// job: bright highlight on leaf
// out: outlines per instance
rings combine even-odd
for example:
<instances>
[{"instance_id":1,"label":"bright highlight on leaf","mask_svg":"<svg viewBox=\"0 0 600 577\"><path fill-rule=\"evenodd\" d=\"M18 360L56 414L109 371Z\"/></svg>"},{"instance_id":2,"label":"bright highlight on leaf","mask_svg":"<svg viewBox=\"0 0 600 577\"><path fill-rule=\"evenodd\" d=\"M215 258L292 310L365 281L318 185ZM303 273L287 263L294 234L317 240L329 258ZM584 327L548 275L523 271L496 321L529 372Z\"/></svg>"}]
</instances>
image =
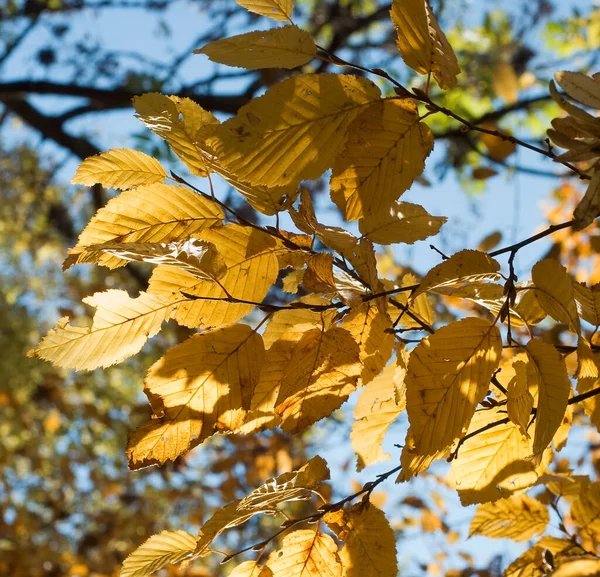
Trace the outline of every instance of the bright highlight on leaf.
<instances>
[{"instance_id":1,"label":"bright highlight on leaf","mask_svg":"<svg viewBox=\"0 0 600 577\"><path fill-rule=\"evenodd\" d=\"M110 188L125 189L162 182L168 175L157 160L139 151L127 149L114 149L88 158L80 164L72 180L72 184L79 184L89 186L100 184L105 187Z\"/></svg>"},{"instance_id":2,"label":"bright highlight on leaf","mask_svg":"<svg viewBox=\"0 0 600 577\"><path fill-rule=\"evenodd\" d=\"M211 61L236 67L241 67L251 70L266 68L279 68L292 69L307 63L316 56L316 47L310 35L293 24L280 28L276 28L266 31L255 31L212 42L200 49L194 53L207 55Z\"/></svg>"},{"instance_id":3,"label":"bright highlight on leaf","mask_svg":"<svg viewBox=\"0 0 600 577\"><path fill-rule=\"evenodd\" d=\"M247 9L248 11L274 19L279 21L290 20L294 5L293 0L236 0L237 4Z\"/></svg>"}]
</instances>

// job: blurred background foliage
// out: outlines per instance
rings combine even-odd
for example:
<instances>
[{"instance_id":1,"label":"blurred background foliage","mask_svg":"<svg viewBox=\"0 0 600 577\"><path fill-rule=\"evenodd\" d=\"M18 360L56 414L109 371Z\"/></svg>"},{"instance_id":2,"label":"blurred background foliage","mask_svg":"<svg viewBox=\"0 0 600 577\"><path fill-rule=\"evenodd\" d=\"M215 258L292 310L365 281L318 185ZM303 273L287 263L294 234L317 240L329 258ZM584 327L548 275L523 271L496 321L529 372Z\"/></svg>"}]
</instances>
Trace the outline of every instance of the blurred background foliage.
<instances>
[{"instance_id":1,"label":"blurred background foliage","mask_svg":"<svg viewBox=\"0 0 600 577\"><path fill-rule=\"evenodd\" d=\"M186 334L173 324L135 358L116 368L75 375L24 356L59 316L68 315L85 324L89 314L80 298L113 285L134 293L144 288L148 271L136 264L114 271L85 268L65 276L60 265L84 224L113 194L97 186L89 190L67 184L78 161L101 150L126 144L147 151L179 169L162 144L134 123L130 97L150 90L190 97L218 115L228 115L289 72L283 71L250 72L213 66L190 52L211 40L265 26L265 22L226 0L0 0L0 523L0 574L14 577L115 576L125 556L151 534L173 527L195 531L215 506L241 496L271 476L300 465L330 434L347 446L347 429L319 430L298 440L276 431L256 437L219 438L172 465L129 473L124 455L127 433L150 414L142 393L142 374L160 352ZM543 142L550 119L560 113L547 92L548 81L557 69L596 70L600 53L600 7L592 2L547 0L481 2L462 0L431 0L463 69L458 88L435 99L464 117L514 132L527 141ZM536 158L527 165L510 145L464 132L443 115L427 118L436 135L436 151L421 182L435 195L460 182L464 195L480 195L487 186L502 200L504 191L497 174L523 174L551 193L546 210L549 223L568 220L581 190L557 168ZM352 62L383 68L409 84L420 85L398 57L388 3L375 0L298 0L297 20L322 46ZM439 493L411 497L406 490L402 501L397 503L399 535L435 536L438 549L427 564L407 565L406 574L441 572L458 533L445 519L448 509ZM598 229L592 227L580 233L556 235L547 250L570 266L571 271L600 281ZM498 557L478 571L467 549L454 557L456 575L499 575L503 561ZM230 549L267 529L263 523L228 536ZM202 566L168 574L226 575L228 567ZM248 219L260 218L239 197L220 190ZM393 277L407 272L383 254L379 265ZM440 248L449 252L464 248L456 238L446 235ZM351 448L336 463L352 472ZM486 251L502 240L501 232L484 239ZM329 72L331 64L315 61L313 71ZM580 446L597 446L597 436L588 435ZM525 219L528 231L545 222ZM583 457L597 465L597 450ZM323 183L312 183L314 193L325 190Z\"/></svg>"}]
</instances>

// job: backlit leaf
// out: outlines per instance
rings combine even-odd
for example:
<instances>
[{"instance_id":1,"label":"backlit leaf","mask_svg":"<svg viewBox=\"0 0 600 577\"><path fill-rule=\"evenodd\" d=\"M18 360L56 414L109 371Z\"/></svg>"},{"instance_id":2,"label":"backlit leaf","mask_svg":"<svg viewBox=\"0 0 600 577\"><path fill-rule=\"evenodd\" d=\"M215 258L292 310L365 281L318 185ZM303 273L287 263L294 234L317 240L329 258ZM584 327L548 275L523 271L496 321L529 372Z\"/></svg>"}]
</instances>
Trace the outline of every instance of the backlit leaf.
<instances>
[{"instance_id":1,"label":"backlit leaf","mask_svg":"<svg viewBox=\"0 0 600 577\"><path fill-rule=\"evenodd\" d=\"M410 426L402 456L403 469L400 477L405 480L426 469L433 459L443 455L458 439L464 435L477 406L484 398L490 385L490 380L500 361L502 345L499 329L486 320L477 318L467 318L441 328L419 344L411 353L406 376L406 403Z\"/></svg>"},{"instance_id":2,"label":"backlit leaf","mask_svg":"<svg viewBox=\"0 0 600 577\"><path fill-rule=\"evenodd\" d=\"M281 417L281 426L284 431L294 433L304 429L310 425L330 414L342 404L355 389L362 369L359 359L359 346L347 330L337 327L325 331L316 328L306 332L294 349L292 357L281 382L276 411Z\"/></svg>"},{"instance_id":3,"label":"backlit leaf","mask_svg":"<svg viewBox=\"0 0 600 577\"><path fill-rule=\"evenodd\" d=\"M386 245L398 243L412 244L417 241L423 240L438 233L442 225L446 222L448 218L431 216L424 208L419 205L403 202L396 202L388 212L379 212L374 215L368 215L359 221L359 229L361 233L375 243Z\"/></svg>"},{"instance_id":4,"label":"backlit leaf","mask_svg":"<svg viewBox=\"0 0 600 577\"><path fill-rule=\"evenodd\" d=\"M506 414L497 409L480 410L475 413L467 434L478 433L461 444L457 457L452 463L449 476L449 484L457 489L463 505L495 501L534 484L538 476L531 458L532 442L522 435L518 427L506 418Z\"/></svg>"},{"instance_id":5,"label":"backlit leaf","mask_svg":"<svg viewBox=\"0 0 600 577\"><path fill-rule=\"evenodd\" d=\"M380 90L370 81L355 76L322 74L312 74L287 79L267 90L265 94L242 107L236 116L219 126L207 143L219 159L221 165L242 180L254 184L263 184L267 186L280 186L318 177L333 164L333 160L345 145L347 129L354 119L370 102L379 98Z\"/></svg>"},{"instance_id":6,"label":"backlit leaf","mask_svg":"<svg viewBox=\"0 0 600 577\"><path fill-rule=\"evenodd\" d=\"M279 21L290 20L294 5L293 0L236 0L236 3L245 8L251 12L271 18Z\"/></svg>"},{"instance_id":7,"label":"backlit leaf","mask_svg":"<svg viewBox=\"0 0 600 577\"><path fill-rule=\"evenodd\" d=\"M589 226L600 214L600 170L597 169L588 185L585 195L576 208L573 215L575 220L574 229L581 230Z\"/></svg>"},{"instance_id":8,"label":"backlit leaf","mask_svg":"<svg viewBox=\"0 0 600 577\"><path fill-rule=\"evenodd\" d=\"M520 428L521 432L524 436L529 437L527 429L531 416L534 400L529 390L527 374L527 366L524 362L519 360L513 363L516 375L512 378L507 387L507 411L509 419Z\"/></svg>"},{"instance_id":9,"label":"backlit leaf","mask_svg":"<svg viewBox=\"0 0 600 577\"><path fill-rule=\"evenodd\" d=\"M130 435L127 452L131 469L135 469L175 459L217 432L232 432L242 426L254 389L259 379L264 353L262 338L247 325L234 325L196 334L183 343L172 348L156 363L149 370L145 382L145 390L155 415Z\"/></svg>"},{"instance_id":10,"label":"backlit leaf","mask_svg":"<svg viewBox=\"0 0 600 577\"><path fill-rule=\"evenodd\" d=\"M244 523L256 514L267 511L274 512L279 504L289 501L308 499L314 490L318 488L321 482L329 479L329 470L324 460L317 455L297 471L285 473L267 481L261 486L242 499L239 499L220 509L204 524L200 530L196 548L196 555L204 555L208 553L208 548L214 539L226 529L238 526Z\"/></svg>"},{"instance_id":11,"label":"backlit leaf","mask_svg":"<svg viewBox=\"0 0 600 577\"><path fill-rule=\"evenodd\" d=\"M469 537L476 535L481 535L492 538L504 538L516 541L525 541L543 533L550 520L547 508L539 501L524 494L516 495L490 503L483 504L478 507L470 525Z\"/></svg>"},{"instance_id":12,"label":"backlit leaf","mask_svg":"<svg viewBox=\"0 0 600 577\"><path fill-rule=\"evenodd\" d=\"M561 424L566 411L571 387L565 363L555 347L539 340L533 339L528 342L526 349L539 374L538 387L538 400L535 433L533 447L533 452L538 463L543 452L553 439L554 435Z\"/></svg>"},{"instance_id":13,"label":"backlit leaf","mask_svg":"<svg viewBox=\"0 0 600 577\"><path fill-rule=\"evenodd\" d=\"M198 235L199 239L213 244L225 261L227 272L217 283L200 279L179 268L161 265L155 269L150 280L148 292L179 301L173 317L180 324L190 327L203 327L220 326L235 322L246 315L253 309L253 305L227 301L229 297L260 303L277 278L279 267L277 256L288 251L268 235L253 228L232 224L219 229L208 230ZM181 300L187 294L188 299Z\"/></svg>"},{"instance_id":14,"label":"backlit leaf","mask_svg":"<svg viewBox=\"0 0 600 577\"><path fill-rule=\"evenodd\" d=\"M69 254L62 268L66 269L77 263L96 263L112 268L125 265L128 261L106 253L88 252L85 247L107 243L165 243L183 240L200 231L220 224L223 218L223 213L220 207L214 202L201 196L185 187L160 184L155 184L124 192L109 201L106 206L98 211L81 233L75 247L69 250Z\"/></svg>"},{"instance_id":15,"label":"backlit leaf","mask_svg":"<svg viewBox=\"0 0 600 577\"><path fill-rule=\"evenodd\" d=\"M126 558L119 577L146 577L168 565L178 563L192 556L196 546L196 537L184 531L165 531L151 537Z\"/></svg>"},{"instance_id":16,"label":"backlit leaf","mask_svg":"<svg viewBox=\"0 0 600 577\"><path fill-rule=\"evenodd\" d=\"M98 183L107 188L125 189L162 182L167 177L167 173L157 160L139 151L128 149L114 149L85 159L79 166L72 180L72 184L79 184L90 186Z\"/></svg>"},{"instance_id":17,"label":"backlit leaf","mask_svg":"<svg viewBox=\"0 0 600 577\"><path fill-rule=\"evenodd\" d=\"M270 568L274 575L281 577L341 577L343 572L337 552L337 545L331 537L311 530L297 530L284 537L279 550L272 552L266 562L266 566Z\"/></svg>"},{"instance_id":18,"label":"backlit leaf","mask_svg":"<svg viewBox=\"0 0 600 577\"><path fill-rule=\"evenodd\" d=\"M532 269L532 280L535 286L536 296L542 308L553 318L568 325L575 332L581 331L574 296L573 281L563 266L555 259L546 259L536 263Z\"/></svg>"},{"instance_id":19,"label":"backlit leaf","mask_svg":"<svg viewBox=\"0 0 600 577\"><path fill-rule=\"evenodd\" d=\"M316 46L308 33L294 25L290 25L279 28L275 28L265 31L255 31L211 42L194 53L207 55L211 61L235 67L241 67L251 70L266 68L279 68L292 69L307 63L316 56Z\"/></svg>"},{"instance_id":20,"label":"backlit leaf","mask_svg":"<svg viewBox=\"0 0 600 577\"><path fill-rule=\"evenodd\" d=\"M593 108L600 109L600 80L579 72L560 71L555 73L554 77L556 81L565 91L570 97L589 107Z\"/></svg>"},{"instance_id":21,"label":"backlit leaf","mask_svg":"<svg viewBox=\"0 0 600 577\"><path fill-rule=\"evenodd\" d=\"M456 76L461 72L455 55L443 32L440 28L427 0L393 0L391 14L392 20L397 32L397 45L404 62L420 74L427 75L432 74L441 89L448 89L456 86Z\"/></svg>"},{"instance_id":22,"label":"backlit leaf","mask_svg":"<svg viewBox=\"0 0 600 577\"><path fill-rule=\"evenodd\" d=\"M387 224L393 202L412 186L413 181L424 171L425 160L433 148L433 137L429 128L420 120L416 104L409 100L381 100L373 103L356 118L350 127L346 147L334 164L330 183L331 197L349 221L369 216L372 227L380 225L380 218Z\"/></svg>"},{"instance_id":23,"label":"backlit leaf","mask_svg":"<svg viewBox=\"0 0 600 577\"><path fill-rule=\"evenodd\" d=\"M174 96L168 96L155 92L133 97L133 105L136 111L136 116L153 132L165 140L171 149L186 165L192 173L198 176L206 176L208 171L202 152L198 144L198 132L205 127L218 124L218 120L209 112L205 110L189 98L181 98Z\"/></svg>"},{"instance_id":24,"label":"backlit leaf","mask_svg":"<svg viewBox=\"0 0 600 577\"><path fill-rule=\"evenodd\" d=\"M463 250L453 255L431 269L425 276L418 287L411 295L411 299L415 299L421 294L435 288L455 285L461 283L469 283L484 280L499 280L500 264L483 252L472 250Z\"/></svg>"},{"instance_id":25,"label":"backlit leaf","mask_svg":"<svg viewBox=\"0 0 600 577\"><path fill-rule=\"evenodd\" d=\"M173 304L164 298L146 293L142 293L136 298L131 298L126 291L112 289L83 299L84 303L96 308L91 327L80 327L71 325L66 317L62 318L34 349L30 350L27 356L45 359L58 366L80 370L90 370L100 367L107 367L120 362L140 351L147 340L159 332L164 321L169 319L173 310Z\"/></svg>"},{"instance_id":26,"label":"backlit leaf","mask_svg":"<svg viewBox=\"0 0 600 577\"><path fill-rule=\"evenodd\" d=\"M344 570L345 577L395 577L397 573L396 548L396 541L394 533L383 512L372 504L364 505L359 503L344 511L343 520L342 537L344 545L339 554Z\"/></svg>"}]
</instances>

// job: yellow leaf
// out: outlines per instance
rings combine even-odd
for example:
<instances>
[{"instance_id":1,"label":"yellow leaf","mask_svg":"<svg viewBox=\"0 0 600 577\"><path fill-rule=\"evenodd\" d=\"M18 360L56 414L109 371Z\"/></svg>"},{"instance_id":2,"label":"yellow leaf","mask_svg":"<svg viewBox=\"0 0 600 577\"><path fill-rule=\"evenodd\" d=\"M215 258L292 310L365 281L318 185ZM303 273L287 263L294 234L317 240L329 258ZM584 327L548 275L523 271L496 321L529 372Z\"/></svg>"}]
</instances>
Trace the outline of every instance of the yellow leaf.
<instances>
[{"instance_id":1,"label":"yellow leaf","mask_svg":"<svg viewBox=\"0 0 600 577\"><path fill-rule=\"evenodd\" d=\"M589 287L581 283L573 283L574 293L574 297L576 301L577 310L582 319L596 327L600 325L600 283Z\"/></svg>"},{"instance_id":2,"label":"yellow leaf","mask_svg":"<svg viewBox=\"0 0 600 577\"><path fill-rule=\"evenodd\" d=\"M112 268L125 265L127 261L107 254L100 255L87 253L86 247L105 243L164 243L183 240L203 230L220 224L224 217L222 210L215 202L201 196L185 187L160 184L155 184L124 192L110 200L106 206L98 211L81 233L75 247L69 250L69 254L63 266L65 269L77 263L96 263Z\"/></svg>"},{"instance_id":3,"label":"yellow leaf","mask_svg":"<svg viewBox=\"0 0 600 577\"><path fill-rule=\"evenodd\" d=\"M530 497L525 494L516 495L490 503L483 504L478 507L471 522L469 536L480 535L492 538L504 538L516 541L525 541L543 533L550 520L547 508L537 500Z\"/></svg>"},{"instance_id":4,"label":"yellow leaf","mask_svg":"<svg viewBox=\"0 0 600 577\"><path fill-rule=\"evenodd\" d=\"M289 20L291 19L293 8L293 0L236 0L237 4L247 9L248 11L280 21Z\"/></svg>"},{"instance_id":5,"label":"yellow leaf","mask_svg":"<svg viewBox=\"0 0 600 577\"><path fill-rule=\"evenodd\" d=\"M107 188L125 189L162 182L167 177L167 173L157 160L139 151L128 149L113 149L86 159L80 164L71 182L77 184L92 186L98 183Z\"/></svg>"},{"instance_id":6,"label":"yellow leaf","mask_svg":"<svg viewBox=\"0 0 600 577\"><path fill-rule=\"evenodd\" d=\"M456 77L461 71L454 53L443 32L440 28L427 0L392 0L391 18L397 33L397 45L404 62L420 74L427 75L432 73L440 88L447 89L456 86Z\"/></svg>"},{"instance_id":7,"label":"yellow leaf","mask_svg":"<svg viewBox=\"0 0 600 577\"><path fill-rule=\"evenodd\" d=\"M500 59L495 65L492 76L493 80L492 83L495 94L509 104L517 102L519 94L519 86L518 77L511 63L508 59Z\"/></svg>"},{"instance_id":8,"label":"yellow leaf","mask_svg":"<svg viewBox=\"0 0 600 577\"><path fill-rule=\"evenodd\" d=\"M62 318L48 333L36 347L28 352L28 356L47 360L58 366L80 370L90 370L100 367L107 367L120 362L140 351L147 340L159 332L164 321L169 319L174 306L166 299L143 292L133 300L126 291L108 290L83 299L84 303L96 308L91 327L79 327L70 325L66 317Z\"/></svg>"},{"instance_id":9,"label":"yellow leaf","mask_svg":"<svg viewBox=\"0 0 600 577\"><path fill-rule=\"evenodd\" d=\"M476 318L466 318L442 328L419 344L411 353L406 376L406 403L410 427L402 457L403 469L401 475L401 480L407 480L428 467L432 460L441 456L460 438L464 435L477 406L484 398L490 385L490 380L500 361L502 346L500 331L487 320Z\"/></svg>"},{"instance_id":10,"label":"yellow leaf","mask_svg":"<svg viewBox=\"0 0 600 577\"><path fill-rule=\"evenodd\" d=\"M218 120L209 112L203 109L189 98L170 97L159 93L148 93L133 98L133 105L136 111L136 116L153 132L165 140L173 151L186 165L192 173L198 176L206 176L208 171L202 152L198 144L197 133L208 126L218 125Z\"/></svg>"},{"instance_id":11,"label":"yellow leaf","mask_svg":"<svg viewBox=\"0 0 600 577\"><path fill-rule=\"evenodd\" d=\"M591 558L570 559L560 564L560 567L552 573L552 577L598 577L600 574L600 560Z\"/></svg>"},{"instance_id":12,"label":"yellow leaf","mask_svg":"<svg viewBox=\"0 0 600 577\"><path fill-rule=\"evenodd\" d=\"M478 433L464 442L460 447L457 458L452 462L449 478L449 484L458 490L462 505L467 505L492 501L509 496L513 493L526 488L534 484L538 476L531 458L532 447L531 442L522 435L518 427L506 419L506 413L501 413L499 409L476 411L467 434ZM500 425L491 425L503 421ZM488 426L487 430L479 431Z\"/></svg>"},{"instance_id":13,"label":"yellow leaf","mask_svg":"<svg viewBox=\"0 0 600 577\"><path fill-rule=\"evenodd\" d=\"M228 577L273 577L272 571L267 567L258 565L258 561L246 561L234 568Z\"/></svg>"},{"instance_id":14,"label":"yellow leaf","mask_svg":"<svg viewBox=\"0 0 600 577\"><path fill-rule=\"evenodd\" d=\"M161 265L155 268L149 284L148 292L179 301L173 317L179 324L190 327L203 327L220 326L233 323L251 312L254 305L228 302L229 297L254 302L261 302L276 279L279 271L277 255L287 251L269 235L253 228L232 224L219 229L207 230L198 235L199 239L213 244L224 259L228 271L217 283L200 279L179 268ZM195 300L190 298L181 302L183 294L199 297Z\"/></svg>"},{"instance_id":15,"label":"yellow leaf","mask_svg":"<svg viewBox=\"0 0 600 577\"><path fill-rule=\"evenodd\" d=\"M235 67L241 67L251 70L266 68L279 68L292 69L307 63L316 56L316 46L308 33L294 25L288 25L283 27L262 31L251 32L211 42L193 53L207 55L211 61Z\"/></svg>"},{"instance_id":16,"label":"yellow leaf","mask_svg":"<svg viewBox=\"0 0 600 577\"><path fill-rule=\"evenodd\" d=\"M580 333L580 325L574 295L573 281L563 266L555 259L546 259L536 263L532 269L532 280L535 286L535 293L541 307L556 321L565 323L575 332Z\"/></svg>"},{"instance_id":17,"label":"yellow leaf","mask_svg":"<svg viewBox=\"0 0 600 577\"><path fill-rule=\"evenodd\" d=\"M374 102L363 111L350 126L348 140L343 152L334 163L330 185L332 199L350 222L367 216L374 222L392 218L389 210L401 194L410 188L413 182L424 170L425 160L433 148L433 137L429 128L420 120L416 104L410 100L391 99Z\"/></svg>"},{"instance_id":18,"label":"yellow leaf","mask_svg":"<svg viewBox=\"0 0 600 577\"><path fill-rule=\"evenodd\" d=\"M564 361L554 346L538 340L533 339L528 342L526 347L528 354L539 374L538 385L538 401L533 449L533 453L538 464L543 452L553 439L554 435L561 424L566 411L571 387Z\"/></svg>"},{"instance_id":19,"label":"yellow leaf","mask_svg":"<svg viewBox=\"0 0 600 577\"><path fill-rule=\"evenodd\" d=\"M317 178L332 165L333 160L345 144L348 128L358 113L362 111L368 103L379 98L381 92L372 82L355 76L326 74L312 74L287 79L267 90L265 94L242 107L236 116L216 128L213 136L207 140L207 144L214 152L222 166L233 173L241 180L254 184L273 186L296 184L303 180Z\"/></svg>"},{"instance_id":20,"label":"yellow leaf","mask_svg":"<svg viewBox=\"0 0 600 577\"><path fill-rule=\"evenodd\" d=\"M362 368L359 359L359 347L347 330L337 327L325 331L316 328L306 332L294 349L290 362L282 379L277 404L276 411L281 417L281 426L284 431L294 433L304 429L310 425L330 414L342 404L355 389Z\"/></svg>"},{"instance_id":21,"label":"yellow leaf","mask_svg":"<svg viewBox=\"0 0 600 577\"><path fill-rule=\"evenodd\" d=\"M403 370L394 364L390 364L361 391L354 409L354 420L351 433L352 446L357 456L357 471L378 462L391 459L389 455L384 452L381 445L384 437L389 427L405 409L404 382L398 383L398 378L403 379ZM401 392L401 398L397 400L398 388Z\"/></svg>"},{"instance_id":22,"label":"yellow leaf","mask_svg":"<svg viewBox=\"0 0 600 577\"><path fill-rule=\"evenodd\" d=\"M398 243L412 244L417 241L423 240L438 233L442 225L447 221L447 217L432 217L422 206L403 202L396 202L388 212L380 212L374 215L368 215L359 221L359 229L361 233L375 243L386 245Z\"/></svg>"},{"instance_id":23,"label":"yellow leaf","mask_svg":"<svg viewBox=\"0 0 600 577\"><path fill-rule=\"evenodd\" d=\"M357 503L343 514L342 538L345 543L339 554L344 570L344 577L393 577L397 574L396 543L395 535L383 512L372 504L365 506L361 503ZM335 533L335 527L330 526Z\"/></svg>"},{"instance_id":24,"label":"yellow leaf","mask_svg":"<svg viewBox=\"0 0 600 577\"><path fill-rule=\"evenodd\" d=\"M545 536L516 560L505 570L504 577L546 577L548 573L547 551L550 553L555 564L562 559L575 555L580 555L584 553L583 549L578 545L570 540L560 539L553 537ZM552 572L553 577L556 574Z\"/></svg>"},{"instance_id":25,"label":"yellow leaf","mask_svg":"<svg viewBox=\"0 0 600 577\"><path fill-rule=\"evenodd\" d=\"M528 438L529 436L527 429L531 416L534 400L529 390L527 375L527 365L522 361L518 360L513 363L516 375L512 378L507 387L507 410L509 419L518 426L522 434Z\"/></svg>"},{"instance_id":26,"label":"yellow leaf","mask_svg":"<svg viewBox=\"0 0 600 577\"><path fill-rule=\"evenodd\" d=\"M579 530L580 533L589 537L597 539L600 532L600 483L596 482L590 484L585 490L581 492L576 500L572 503L570 512L571 520Z\"/></svg>"},{"instance_id":27,"label":"yellow leaf","mask_svg":"<svg viewBox=\"0 0 600 577\"><path fill-rule=\"evenodd\" d=\"M196 334L182 344L172 348L156 363L149 370L145 382L145 390L155 415L130 435L127 452L130 468L135 469L154 464L163 464L185 453L215 433L235 431L242 426L254 389L259 379L264 353L262 338L247 325L233 325Z\"/></svg>"},{"instance_id":28,"label":"yellow leaf","mask_svg":"<svg viewBox=\"0 0 600 577\"><path fill-rule=\"evenodd\" d=\"M281 577L341 577L343 572L337 552L337 546L331 537L311 530L298 530L286 535L283 539L280 550L272 552L266 562L266 566L270 568L274 575Z\"/></svg>"},{"instance_id":29,"label":"yellow leaf","mask_svg":"<svg viewBox=\"0 0 600 577\"><path fill-rule=\"evenodd\" d=\"M196 547L195 555L204 555L208 553L208 548L214 539L226 529L238 526L250 519L253 515L267 511L272 512L277 510L277 505L288 501L305 500L309 498L314 490L318 488L321 482L329 479L329 471L325 462L321 457L316 456L297 471L282 474L268 481L245 497L233 502L217 511L201 528Z\"/></svg>"},{"instance_id":30,"label":"yellow leaf","mask_svg":"<svg viewBox=\"0 0 600 577\"><path fill-rule=\"evenodd\" d=\"M594 396L582 402L583 408L591 423L600 431L600 400L598 396ZM578 394L583 394L591 390L597 386L598 379L594 377L578 378L577 389Z\"/></svg>"},{"instance_id":31,"label":"yellow leaf","mask_svg":"<svg viewBox=\"0 0 600 577\"><path fill-rule=\"evenodd\" d=\"M590 225L600 214L600 169L596 169L583 198L577 206L573 215L575 220L574 229L581 230Z\"/></svg>"},{"instance_id":32,"label":"yellow leaf","mask_svg":"<svg viewBox=\"0 0 600 577\"><path fill-rule=\"evenodd\" d=\"M418 288L411 294L411 301L420 295L435 288L451 286L456 284L486 280L497 280L501 277L499 273L500 267L498 262L482 252L473 250L463 250L453 255L431 269L422 280Z\"/></svg>"},{"instance_id":33,"label":"yellow leaf","mask_svg":"<svg viewBox=\"0 0 600 577\"><path fill-rule=\"evenodd\" d=\"M184 241L169 243L106 243L87 246L79 258L79 262L100 262L104 256L112 257L125 261L143 262L155 265L167 265L183 269L195 277L213 280L221 278L226 273L226 266L223 258L210 243L192 238Z\"/></svg>"},{"instance_id":34,"label":"yellow leaf","mask_svg":"<svg viewBox=\"0 0 600 577\"><path fill-rule=\"evenodd\" d=\"M428 296L424 293L409 302L411 291L404 291L394 296L394 301L407 308L413 316L420 320L428 326L432 326L434 321L432 308L429 302ZM418 327L422 325L406 313L403 314L403 308L399 307L392 303L392 307L393 315L390 311L392 317L400 318L397 324L399 327L410 328ZM399 288L404 287L411 287L418 284L415 276L411 273L407 273L402 278ZM398 285L396 283L386 283L384 280L384 289L390 289Z\"/></svg>"},{"instance_id":35,"label":"yellow leaf","mask_svg":"<svg viewBox=\"0 0 600 577\"><path fill-rule=\"evenodd\" d=\"M192 556L196 546L196 537L184 531L164 531L151 537L130 555L126 558L120 573L120 577L146 577L168 565L178 563Z\"/></svg>"},{"instance_id":36,"label":"yellow leaf","mask_svg":"<svg viewBox=\"0 0 600 577\"><path fill-rule=\"evenodd\" d=\"M597 78L588 76L585 74L578 72L558 71L554 76L556 81L565 91L570 97L589 107L593 108L600 109L600 82Z\"/></svg>"},{"instance_id":37,"label":"yellow leaf","mask_svg":"<svg viewBox=\"0 0 600 577\"><path fill-rule=\"evenodd\" d=\"M394 335L386 331L391 328L392 324L388 316L380 311L379 307L372 301L361 304L352 310L344 319L340 326L350 333L359 346L359 357L362 364L361 380L363 384L367 384L381 372L392 354L394 345Z\"/></svg>"},{"instance_id":38,"label":"yellow leaf","mask_svg":"<svg viewBox=\"0 0 600 577\"><path fill-rule=\"evenodd\" d=\"M516 144L508 139L488 133L481 133L479 138L481 142L487 150L489 156L497 162L502 162L516 152ZM481 124L482 128L498 131L498 127L491 124ZM505 134L509 134L509 132L502 130L501 133Z\"/></svg>"}]
</instances>

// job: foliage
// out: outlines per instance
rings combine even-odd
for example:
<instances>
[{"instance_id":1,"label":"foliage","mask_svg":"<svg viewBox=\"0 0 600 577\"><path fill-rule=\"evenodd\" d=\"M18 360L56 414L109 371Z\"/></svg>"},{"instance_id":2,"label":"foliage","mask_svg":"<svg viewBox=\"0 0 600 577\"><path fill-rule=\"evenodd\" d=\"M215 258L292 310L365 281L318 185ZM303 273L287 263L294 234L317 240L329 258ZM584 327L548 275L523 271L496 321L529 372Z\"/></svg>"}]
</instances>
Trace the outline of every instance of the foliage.
<instances>
[{"instance_id":1,"label":"foliage","mask_svg":"<svg viewBox=\"0 0 600 577\"><path fill-rule=\"evenodd\" d=\"M63 369L91 370L120 363L139 352L173 320L180 328L159 335L158 349L173 344L174 333L181 339L147 370L144 389L153 415L129 434L126 453L130 469L177 467L194 447L220 435L275 439L283 433L297 439L317 421L330 418L358 390L351 436L359 470L391 457L381 448L386 431L406 413L409 425L399 464L338 501L329 493L329 468L319 455L271 478L239 499L223 490L217 507L196 535L176 526L150 537L123 562L122 576L142 577L176 562L187 566L221 553L227 561L254 550L257 558L237 565L232 575L394 576L398 572L395 528L378 504L375 489L392 477L403 483L430 474L432 462L445 458L453 464L445 481L465 505L478 504L469 534L536 542L506 569L505 575L595 575L600 569L599 482L566 468L558 456L573 421L598 426L598 287L579 271L573 278L588 228L600 213L598 121L600 78L581 72L558 72L548 92L564 113L554 119L547 136L566 153L519 138L485 121L473 122L452 105L451 91L460 77L459 61L426 0L393 1L390 16L402 60L424 78L424 84L410 88L392 72L356 64L319 45L293 21L292 2L238 2L250 11L284 23L276 28L215 40L198 51L214 61L251 70L302 67L315 60L344 68L343 75L305 69L274 84L223 122L191 98L150 92L133 99L138 118L166 143L194 176L207 179L208 193L140 150L115 149L85 159L72 183L124 190L97 211L68 253L63 268L83 263L130 271L132 261L153 267L146 289L133 298L129 291L109 288L82 299L95 309L90 327L71 323L66 315L28 354ZM490 160L502 165L520 146L548 158L586 185L569 221L559 222L520 242L494 250L499 240L453 253L419 277L393 264L391 279L382 274L383 262L376 245L412 244L439 234L448 219L399 198L421 178L439 126L450 120L478 137ZM551 254L532 265L529 281L517 282L514 259L524 247L565 230L583 238L566 268ZM331 200L348 226L326 225L314 205L316 180L328 178ZM273 225L265 225L214 193L218 175L263 217L275 217ZM439 516L419 501L423 531L447 530ZM268 534L261 542L227 539L246 526ZM559 519L560 538L549 530L551 514ZM234 545L225 554L214 546L216 540ZM56 418L45 421L46 431L58 428ZM242 461L243 448L228 463ZM496 258L508 256L504 269Z\"/></svg>"}]
</instances>

